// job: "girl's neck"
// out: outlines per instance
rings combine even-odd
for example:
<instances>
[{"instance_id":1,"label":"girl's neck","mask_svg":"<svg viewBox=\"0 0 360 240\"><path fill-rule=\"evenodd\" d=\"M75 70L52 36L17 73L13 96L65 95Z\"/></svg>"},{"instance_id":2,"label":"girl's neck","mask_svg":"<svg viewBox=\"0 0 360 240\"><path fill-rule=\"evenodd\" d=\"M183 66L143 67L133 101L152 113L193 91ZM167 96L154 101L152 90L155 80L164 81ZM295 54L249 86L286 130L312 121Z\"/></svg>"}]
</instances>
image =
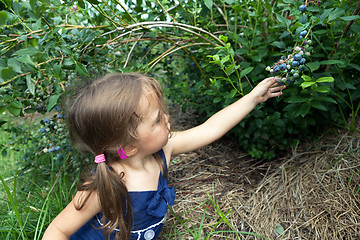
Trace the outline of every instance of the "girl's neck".
<instances>
[{"instance_id":1,"label":"girl's neck","mask_svg":"<svg viewBox=\"0 0 360 240\"><path fill-rule=\"evenodd\" d=\"M115 162L114 165L116 165L124 170L126 169L137 170L144 170L150 161L154 160L154 156L153 155L145 156L139 156L137 153L136 155L129 157L126 159Z\"/></svg>"}]
</instances>

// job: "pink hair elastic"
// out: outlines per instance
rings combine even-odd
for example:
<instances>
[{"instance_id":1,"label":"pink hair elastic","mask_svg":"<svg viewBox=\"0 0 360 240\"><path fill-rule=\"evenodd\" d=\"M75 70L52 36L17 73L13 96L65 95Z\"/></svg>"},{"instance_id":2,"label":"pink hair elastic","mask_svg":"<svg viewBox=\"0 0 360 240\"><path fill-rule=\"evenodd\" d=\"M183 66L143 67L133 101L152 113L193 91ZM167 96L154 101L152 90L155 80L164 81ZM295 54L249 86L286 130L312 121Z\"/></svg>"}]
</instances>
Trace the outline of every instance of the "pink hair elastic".
<instances>
[{"instance_id":1,"label":"pink hair elastic","mask_svg":"<svg viewBox=\"0 0 360 240\"><path fill-rule=\"evenodd\" d=\"M121 159L126 159L127 157L127 156L123 148L122 147L121 145L119 150L118 146L117 149L118 154Z\"/></svg>"},{"instance_id":2,"label":"pink hair elastic","mask_svg":"<svg viewBox=\"0 0 360 240\"><path fill-rule=\"evenodd\" d=\"M95 159L95 163L101 163L106 161L105 156L104 154L100 154L96 156Z\"/></svg>"}]
</instances>

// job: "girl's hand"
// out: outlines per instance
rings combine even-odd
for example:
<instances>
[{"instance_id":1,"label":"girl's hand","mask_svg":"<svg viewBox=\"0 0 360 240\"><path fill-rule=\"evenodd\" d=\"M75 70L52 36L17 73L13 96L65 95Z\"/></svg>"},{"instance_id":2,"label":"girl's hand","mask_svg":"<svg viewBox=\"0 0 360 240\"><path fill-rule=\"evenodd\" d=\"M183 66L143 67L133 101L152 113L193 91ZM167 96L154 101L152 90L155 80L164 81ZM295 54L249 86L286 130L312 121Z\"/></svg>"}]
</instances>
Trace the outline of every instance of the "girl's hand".
<instances>
[{"instance_id":1,"label":"girl's hand","mask_svg":"<svg viewBox=\"0 0 360 240\"><path fill-rule=\"evenodd\" d=\"M277 97L281 95L282 95L282 90L286 88L286 86L285 85L279 86L279 84L275 81L280 79L275 77L271 77L265 79L258 84L249 94L249 95L253 96L257 104L264 102L270 98Z\"/></svg>"}]
</instances>

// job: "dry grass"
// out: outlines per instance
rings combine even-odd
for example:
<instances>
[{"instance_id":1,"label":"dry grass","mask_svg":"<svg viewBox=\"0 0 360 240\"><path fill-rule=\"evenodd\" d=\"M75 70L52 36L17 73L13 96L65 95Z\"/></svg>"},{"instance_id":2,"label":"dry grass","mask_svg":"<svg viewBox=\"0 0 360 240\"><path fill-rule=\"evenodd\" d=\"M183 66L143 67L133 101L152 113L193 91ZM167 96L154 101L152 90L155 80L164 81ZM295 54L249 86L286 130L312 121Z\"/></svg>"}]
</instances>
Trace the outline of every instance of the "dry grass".
<instances>
[{"instance_id":1,"label":"dry grass","mask_svg":"<svg viewBox=\"0 0 360 240\"><path fill-rule=\"evenodd\" d=\"M173 163L169 170L170 181L176 188L176 199L173 209L178 218L186 223L180 224L173 214L169 214L169 218L163 231L165 238L170 239L194 239L187 228L203 233L196 238L204 240L205 234L214 231L244 231L259 234L269 239L360 239L360 136L353 133L339 131L336 135L328 136L313 144L309 144L293 149L291 154L285 158L270 162L263 162L250 159L235 145L223 140L192 153L180 155L173 159ZM219 232L210 236L210 239L264 239L251 235ZM217 207L226 215L227 223L221 220ZM185 115L185 120L191 122L191 117Z\"/></svg>"}]
</instances>

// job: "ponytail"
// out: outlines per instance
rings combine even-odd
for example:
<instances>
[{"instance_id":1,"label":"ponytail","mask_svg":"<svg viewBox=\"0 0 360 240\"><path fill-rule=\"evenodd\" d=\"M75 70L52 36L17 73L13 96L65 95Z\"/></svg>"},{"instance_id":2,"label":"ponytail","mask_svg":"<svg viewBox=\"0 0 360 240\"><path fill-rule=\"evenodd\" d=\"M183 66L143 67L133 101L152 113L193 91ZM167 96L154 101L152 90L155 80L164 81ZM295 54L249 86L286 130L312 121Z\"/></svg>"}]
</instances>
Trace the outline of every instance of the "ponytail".
<instances>
[{"instance_id":1,"label":"ponytail","mask_svg":"<svg viewBox=\"0 0 360 240\"><path fill-rule=\"evenodd\" d=\"M132 209L129 194L125 185L122 181L125 172L121 172L119 176L104 162L97 164L95 172L82 179L78 187L78 191L86 191L87 194L83 200L75 207L78 211L85 205L89 197L93 191L96 191L101 205L103 216L101 220L102 221L102 225L101 229L103 229L107 239L109 239L112 232L117 228L120 230L116 232L116 239L130 239L132 220Z\"/></svg>"}]
</instances>

